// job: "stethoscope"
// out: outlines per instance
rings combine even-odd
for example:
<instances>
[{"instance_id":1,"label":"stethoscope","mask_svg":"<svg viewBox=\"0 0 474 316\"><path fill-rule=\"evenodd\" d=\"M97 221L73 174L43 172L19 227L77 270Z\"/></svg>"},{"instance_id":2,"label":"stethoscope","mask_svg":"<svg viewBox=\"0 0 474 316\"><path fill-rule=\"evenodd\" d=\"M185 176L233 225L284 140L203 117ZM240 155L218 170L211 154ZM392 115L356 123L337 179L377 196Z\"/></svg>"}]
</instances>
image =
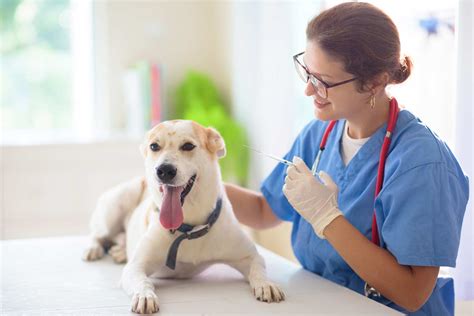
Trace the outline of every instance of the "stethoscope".
<instances>
[{"instance_id":1,"label":"stethoscope","mask_svg":"<svg viewBox=\"0 0 474 316\"><path fill-rule=\"evenodd\" d=\"M382 188L384 175L385 163L388 153L391 141L391 137L397 121L399 110L398 104L395 98L390 98L389 111L389 116L385 135L380 154L376 184L375 196L376 198ZM325 131L322 138L319 148L319 150L312 167L312 173L315 175L317 171L323 150L324 151L328 137L335 125L337 121L331 121ZM378 246L380 246L375 210L374 211L372 221L372 242ZM364 292L365 296L379 297L382 295L377 290L366 282L364 288Z\"/></svg>"}]
</instances>

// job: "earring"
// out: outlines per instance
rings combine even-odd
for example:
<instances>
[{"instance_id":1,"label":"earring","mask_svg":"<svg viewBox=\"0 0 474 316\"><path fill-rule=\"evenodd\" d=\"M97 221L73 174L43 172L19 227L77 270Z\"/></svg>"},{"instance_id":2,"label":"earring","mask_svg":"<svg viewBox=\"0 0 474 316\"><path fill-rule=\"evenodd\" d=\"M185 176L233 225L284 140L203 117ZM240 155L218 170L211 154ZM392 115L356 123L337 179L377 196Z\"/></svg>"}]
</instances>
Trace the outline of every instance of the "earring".
<instances>
[{"instance_id":1,"label":"earring","mask_svg":"<svg viewBox=\"0 0 474 316\"><path fill-rule=\"evenodd\" d=\"M374 109L375 107L375 95L372 95L370 101L370 105L371 109Z\"/></svg>"}]
</instances>

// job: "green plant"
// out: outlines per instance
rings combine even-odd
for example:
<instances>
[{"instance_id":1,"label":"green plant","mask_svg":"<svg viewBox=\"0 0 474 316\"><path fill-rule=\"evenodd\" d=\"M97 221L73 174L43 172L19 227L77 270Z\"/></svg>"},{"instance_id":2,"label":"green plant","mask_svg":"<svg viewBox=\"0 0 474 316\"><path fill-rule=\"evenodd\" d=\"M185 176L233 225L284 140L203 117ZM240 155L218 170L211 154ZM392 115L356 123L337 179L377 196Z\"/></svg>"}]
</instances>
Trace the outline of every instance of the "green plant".
<instances>
[{"instance_id":1,"label":"green plant","mask_svg":"<svg viewBox=\"0 0 474 316\"><path fill-rule=\"evenodd\" d=\"M242 146L248 144L247 136L243 127L232 119L228 111L220 99L219 94L216 87L209 77L204 74L194 71L189 71L184 80L178 87L176 93L176 98L175 117L180 119L193 120L204 126L211 126L217 129L223 137L226 144L227 155L220 162L223 179L227 181L236 181L241 185L246 185L248 177L249 157L249 152Z\"/></svg>"}]
</instances>

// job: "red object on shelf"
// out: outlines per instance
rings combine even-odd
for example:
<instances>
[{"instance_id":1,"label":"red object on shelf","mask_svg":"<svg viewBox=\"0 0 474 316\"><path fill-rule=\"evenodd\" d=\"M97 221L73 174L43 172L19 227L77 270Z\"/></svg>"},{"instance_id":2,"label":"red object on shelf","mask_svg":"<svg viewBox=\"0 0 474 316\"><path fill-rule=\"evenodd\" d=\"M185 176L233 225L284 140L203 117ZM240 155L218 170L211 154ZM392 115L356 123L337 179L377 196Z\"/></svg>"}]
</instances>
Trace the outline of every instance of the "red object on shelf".
<instances>
[{"instance_id":1,"label":"red object on shelf","mask_svg":"<svg viewBox=\"0 0 474 316\"><path fill-rule=\"evenodd\" d=\"M158 65L152 63L151 68L151 126L155 126L157 124L161 121L161 102L160 75L160 71Z\"/></svg>"}]
</instances>

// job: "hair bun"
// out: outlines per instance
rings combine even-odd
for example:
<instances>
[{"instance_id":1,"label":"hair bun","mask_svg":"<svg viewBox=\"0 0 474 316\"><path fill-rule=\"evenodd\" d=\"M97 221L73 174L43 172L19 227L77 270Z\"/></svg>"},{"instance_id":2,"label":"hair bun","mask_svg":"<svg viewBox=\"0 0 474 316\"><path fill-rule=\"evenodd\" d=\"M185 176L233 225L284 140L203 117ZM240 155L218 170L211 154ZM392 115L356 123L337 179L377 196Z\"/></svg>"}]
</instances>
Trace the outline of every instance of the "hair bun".
<instances>
[{"instance_id":1,"label":"hair bun","mask_svg":"<svg viewBox=\"0 0 474 316\"><path fill-rule=\"evenodd\" d=\"M412 67L413 65L411 60L410 57L406 56L401 61L399 65L399 69L395 71L392 82L397 84L403 82L410 76Z\"/></svg>"}]
</instances>

